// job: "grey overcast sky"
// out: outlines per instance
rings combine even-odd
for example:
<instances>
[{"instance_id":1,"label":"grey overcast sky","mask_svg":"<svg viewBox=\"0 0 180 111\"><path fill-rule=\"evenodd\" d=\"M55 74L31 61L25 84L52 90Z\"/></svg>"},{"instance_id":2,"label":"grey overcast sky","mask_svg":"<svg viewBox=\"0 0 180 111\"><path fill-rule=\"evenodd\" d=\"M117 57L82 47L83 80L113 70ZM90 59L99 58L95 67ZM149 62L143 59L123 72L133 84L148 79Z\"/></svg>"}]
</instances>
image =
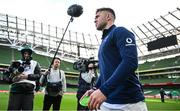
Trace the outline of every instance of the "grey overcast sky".
<instances>
[{"instance_id":1,"label":"grey overcast sky","mask_svg":"<svg viewBox=\"0 0 180 111\"><path fill-rule=\"evenodd\" d=\"M67 14L67 8L73 4L78 4L82 6L84 11L82 15L79 17L74 19L73 23L70 25L69 30L71 30L77 32L82 32L94 34L99 33L101 32L96 31L94 23L94 18L96 9L102 7L109 7L115 10L115 11L117 18L115 24L120 26L124 26L128 28L136 27L136 26L159 17L160 15L164 15L171 11L175 10L178 7L180 7L180 1L178 0L0 0L0 13L7 14L29 19L30 20L34 20L38 22L42 22L45 24L50 24L54 26L57 26L61 28L65 28L68 22L70 17Z\"/></svg>"}]
</instances>

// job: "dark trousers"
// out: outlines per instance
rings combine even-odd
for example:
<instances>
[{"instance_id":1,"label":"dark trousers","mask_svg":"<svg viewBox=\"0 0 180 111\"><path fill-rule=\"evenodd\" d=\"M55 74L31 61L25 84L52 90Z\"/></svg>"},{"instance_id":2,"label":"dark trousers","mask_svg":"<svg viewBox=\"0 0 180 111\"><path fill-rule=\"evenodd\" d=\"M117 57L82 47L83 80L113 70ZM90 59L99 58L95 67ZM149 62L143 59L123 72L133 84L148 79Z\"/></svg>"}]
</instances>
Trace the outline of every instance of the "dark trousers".
<instances>
[{"instance_id":1,"label":"dark trousers","mask_svg":"<svg viewBox=\"0 0 180 111\"><path fill-rule=\"evenodd\" d=\"M165 102L164 97L164 95L161 95L161 102Z\"/></svg>"},{"instance_id":2,"label":"dark trousers","mask_svg":"<svg viewBox=\"0 0 180 111\"><path fill-rule=\"evenodd\" d=\"M161 102L165 102L163 97L162 99L161 97Z\"/></svg>"},{"instance_id":3,"label":"dark trousers","mask_svg":"<svg viewBox=\"0 0 180 111\"><path fill-rule=\"evenodd\" d=\"M15 110L27 110L32 111L33 109L33 104L34 94L33 93L31 94L32 93L28 94L22 94L14 93L10 93L9 97L8 106L8 110L7 108L8 111L12 110L10 111Z\"/></svg>"},{"instance_id":4,"label":"dark trousers","mask_svg":"<svg viewBox=\"0 0 180 111\"><path fill-rule=\"evenodd\" d=\"M55 111L56 109L56 111L59 110L60 110L60 106L62 97L61 95L56 96L52 96L46 95L44 96L43 107L43 111L49 110L52 104L53 106L53 110Z\"/></svg>"}]
</instances>

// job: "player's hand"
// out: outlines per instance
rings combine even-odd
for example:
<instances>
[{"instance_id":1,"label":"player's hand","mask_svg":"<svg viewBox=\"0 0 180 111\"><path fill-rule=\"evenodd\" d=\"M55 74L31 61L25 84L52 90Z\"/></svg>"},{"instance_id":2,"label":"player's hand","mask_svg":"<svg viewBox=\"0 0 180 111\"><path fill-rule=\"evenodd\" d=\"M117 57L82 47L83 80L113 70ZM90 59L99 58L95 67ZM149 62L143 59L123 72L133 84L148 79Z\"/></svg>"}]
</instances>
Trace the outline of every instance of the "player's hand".
<instances>
[{"instance_id":1,"label":"player's hand","mask_svg":"<svg viewBox=\"0 0 180 111\"><path fill-rule=\"evenodd\" d=\"M91 89L89 90L87 90L85 94L82 96L80 100L86 96L90 96L95 90Z\"/></svg>"},{"instance_id":2,"label":"player's hand","mask_svg":"<svg viewBox=\"0 0 180 111\"><path fill-rule=\"evenodd\" d=\"M88 105L89 109L92 110L96 109L100 109L101 104L106 100L106 96L98 89L96 90L90 95L90 99Z\"/></svg>"}]
</instances>

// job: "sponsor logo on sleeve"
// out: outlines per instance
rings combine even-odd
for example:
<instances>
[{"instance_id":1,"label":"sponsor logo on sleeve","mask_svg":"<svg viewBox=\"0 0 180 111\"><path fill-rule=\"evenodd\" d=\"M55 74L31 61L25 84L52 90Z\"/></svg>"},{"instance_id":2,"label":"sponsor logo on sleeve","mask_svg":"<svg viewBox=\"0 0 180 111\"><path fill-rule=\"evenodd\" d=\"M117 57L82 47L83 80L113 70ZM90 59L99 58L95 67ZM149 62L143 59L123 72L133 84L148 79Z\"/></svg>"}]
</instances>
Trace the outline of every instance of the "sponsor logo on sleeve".
<instances>
[{"instance_id":1,"label":"sponsor logo on sleeve","mask_svg":"<svg viewBox=\"0 0 180 111\"><path fill-rule=\"evenodd\" d=\"M132 39L130 38L126 38L126 42L125 46L135 46L135 44L134 44Z\"/></svg>"}]
</instances>

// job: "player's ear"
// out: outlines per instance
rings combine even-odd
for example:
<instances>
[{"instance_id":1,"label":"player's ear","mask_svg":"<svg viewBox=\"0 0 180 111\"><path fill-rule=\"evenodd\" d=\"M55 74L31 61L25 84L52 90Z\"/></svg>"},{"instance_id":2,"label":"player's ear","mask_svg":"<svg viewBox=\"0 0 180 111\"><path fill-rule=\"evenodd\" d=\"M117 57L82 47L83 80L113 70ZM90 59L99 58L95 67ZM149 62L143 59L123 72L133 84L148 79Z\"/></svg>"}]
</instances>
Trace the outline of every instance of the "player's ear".
<instances>
[{"instance_id":1,"label":"player's ear","mask_svg":"<svg viewBox=\"0 0 180 111\"><path fill-rule=\"evenodd\" d=\"M108 21L111 20L111 16L108 12L107 14L107 19Z\"/></svg>"}]
</instances>

